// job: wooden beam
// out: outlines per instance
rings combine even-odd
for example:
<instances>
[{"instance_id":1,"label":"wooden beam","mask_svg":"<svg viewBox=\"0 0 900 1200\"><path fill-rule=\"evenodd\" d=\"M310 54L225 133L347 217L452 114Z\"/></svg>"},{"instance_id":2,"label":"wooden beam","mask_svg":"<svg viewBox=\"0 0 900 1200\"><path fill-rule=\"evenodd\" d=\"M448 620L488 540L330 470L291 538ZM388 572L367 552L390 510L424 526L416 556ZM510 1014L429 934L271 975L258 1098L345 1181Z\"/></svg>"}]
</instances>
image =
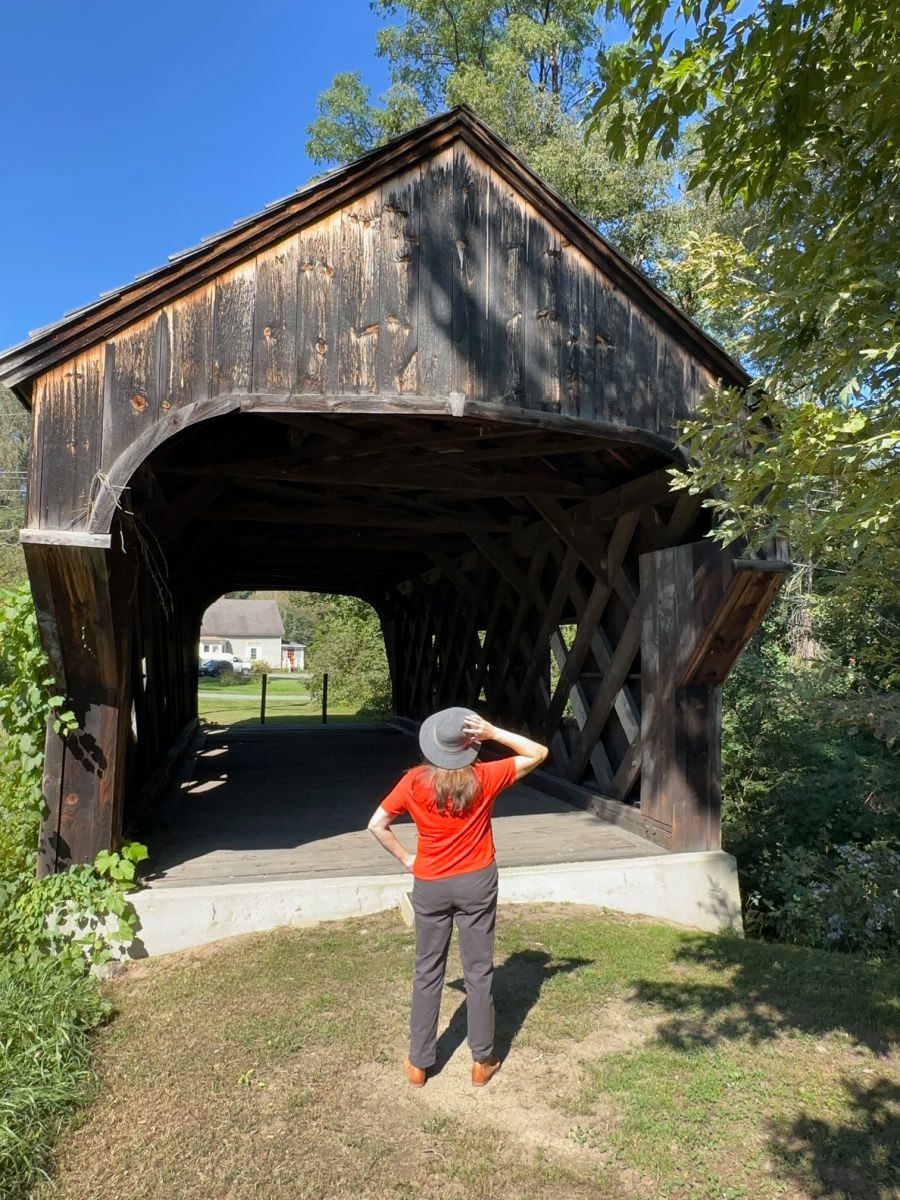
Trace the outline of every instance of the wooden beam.
<instances>
[{"instance_id":1,"label":"wooden beam","mask_svg":"<svg viewBox=\"0 0 900 1200\"><path fill-rule=\"evenodd\" d=\"M585 596L575 578L572 584L573 597L579 616L576 636L550 705L547 718L552 729L558 723L571 689L580 675L589 652L593 652L601 669L608 670L611 662L611 655L605 655L603 641L600 635L599 623L613 589L606 577L597 580L589 596ZM608 544L607 559L610 571L621 586L621 568L630 545L638 518L637 513L630 512L619 519Z\"/></svg>"},{"instance_id":2,"label":"wooden beam","mask_svg":"<svg viewBox=\"0 0 900 1200\"><path fill-rule=\"evenodd\" d=\"M670 471L673 464L658 468L646 474L630 480L589 500L589 509L594 516L616 519L627 513L641 508L648 504L657 503L671 496Z\"/></svg>"},{"instance_id":3,"label":"wooden beam","mask_svg":"<svg viewBox=\"0 0 900 1200\"><path fill-rule=\"evenodd\" d=\"M509 532L509 526L504 522L473 516L462 518L431 517L427 512L407 516L391 514L378 507L336 502L332 505L301 507L294 505L280 505L263 501L244 501L235 500L217 506L207 514L208 519L218 521L255 522L262 524L275 524L393 529L433 535L450 533L465 534L472 528L492 533ZM195 514L189 519L203 520L203 514Z\"/></svg>"},{"instance_id":4,"label":"wooden beam","mask_svg":"<svg viewBox=\"0 0 900 1200\"><path fill-rule=\"evenodd\" d=\"M503 577L520 593L527 592L530 586L528 576L518 567L513 556L503 545L479 532L471 531L470 536L471 540L482 554Z\"/></svg>"},{"instance_id":5,"label":"wooden beam","mask_svg":"<svg viewBox=\"0 0 900 1200\"><path fill-rule=\"evenodd\" d=\"M445 469L435 466L403 466L388 464L354 471L352 481L354 487L393 490L438 491L484 496L535 495L582 497L586 494L585 486L560 476L493 471L488 474L480 474L461 466ZM211 475L238 480L245 478L304 483L346 488L349 481L345 471L325 471L293 459L262 459L214 463L168 464L158 467L159 473L202 475Z\"/></svg>"},{"instance_id":6,"label":"wooden beam","mask_svg":"<svg viewBox=\"0 0 900 1200\"><path fill-rule=\"evenodd\" d=\"M354 459L391 456L408 450L438 452L443 449L454 450L502 440L514 454L514 447L535 437L532 430L498 425L479 425L473 428L458 427L435 432L434 427L425 426L420 422L404 422L402 434L378 438L367 438L351 449L349 456ZM345 456L328 454L324 459L342 458ZM586 439L580 438L582 445Z\"/></svg>"},{"instance_id":7,"label":"wooden beam","mask_svg":"<svg viewBox=\"0 0 900 1200\"><path fill-rule=\"evenodd\" d=\"M547 496L539 497L533 495L528 497L534 507L563 542L572 548L597 579L607 579L608 563L606 553L606 540L603 535L589 529L576 527L575 519L553 499Z\"/></svg>"},{"instance_id":8,"label":"wooden beam","mask_svg":"<svg viewBox=\"0 0 900 1200\"><path fill-rule=\"evenodd\" d=\"M566 551L561 568L556 577L551 595L545 607L535 640L532 659L521 685L513 708L514 718L519 721L524 717L533 692L543 668L540 652L545 646L550 647L551 635L558 625L563 608L568 598L580 557L573 548L569 547Z\"/></svg>"},{"instance_id":9,"label":"wooden beam","mask_svg":"<svg viewBox=\"0 0 900 1200\"><path fill-rule=\"evenodd\" d=\"M612 795L612 768L602 742L598 739L591 751L590 762L601 790ZM567 694L579 732L583 730L589 715L590 705L580 680L576 678ZM568 663L568 655L562 635L557 631L551 640L551 648L561 672ZM545 715L546 738L562 738L560 722L551 725L548 716ZM562 762L554 754L554 763L560 767L559 773L564 775L571 760L571 753L568 748ZM549 695L545 713L550 712L550 699Z\"/></svg>"},{"instance_id":10,"label":"wooden beam","mask_svg":"<svg viewBox=\"0 0 900 1200\"><path fill-rule=\"evenodd\" d=\"M185 525L203 513L220 497L227 487L227 481L213 477L205 477L191 484L160 513L152 517L151 524L157 536L161 541L165 541Z\"/></svg>"},{"instance_id":11,"label":"wooden beam","mask_svg":"<svg viewBox=\"0 0 900 1200\"><path fill-rule=\"evenodd\" d=\"M89 533L58 529L46 528L23 528L19 534L19 540L22 545L51 545L100 549L108 549L111 544L111 535L107 533Z\"/></svg>"},{"instance_id":12,"label":"wooden beam","mask_svg":"<svg viewBox=\"0 0 900 1200\"><path fill-rule=\"evenodd\" d=\"M791 564L758 560L733 561L726 558L717 570L707 558L694 575L693 588L702 628L690 652L680 664L678 686L701 684L712 687L722 685L789 574Z\"/></svg>"},{"instance_id":13,"label":"wooden beam","mask_svg":"<svg viewBox=\"0 0 900 1200\"><path fill-rule=\"evenodd\" d=\"M641 605L637 603L629 614L610 661L608 669L595 696L577 748L573 752L572 758L566 773L566 778L574 782L579 782L590 758L591 748L600 736L614 706L618 695L624 685L641 643Z\"/></svg>"},{"instance_id":14,"label":"wooden beam","mask_svg":"<svg viewBox=\"0 0 900 1200\"><path fill-rule=\"evenodd\" d=\"M544 793L572 804L599 817L606 822L623 828L660 846L661 850L666 851L670 846L669 832L644 818L643 814L637 809L621 803L612 797L604 795L589 786L578 786L568 780L544 770L538 770L529 775L529 785Z\"/></svg>"},{"instance_id":15,"label":"wooden beam","mask_svg":"<svg viewBox=\"0 0 900 1200\"><path fill-rule=\"evenodd\" d=\"M428 555L460 595L472 605L477 601L478 589L444 552L437 550L429 550Z\"/></svg>"},{"instance_id":16,"label":"wooden beam","mask_svg":"<svg viewBox=\"0 0 900 1200\"><path fill-rule=\"evenodd\" d=\"M536 587L548 555L550 549L542 546L535 554L530 564L526 578L526 587L512 596L514 607L513 618L507 632L502 651L497 657L497 675L492 677L492 683L499 693L506 690L513 659L521 657L517 650L520 635L529 613L534 605ZM516 695L512 693L510 699L514 704Z\"/></svg>"}]
</instances>

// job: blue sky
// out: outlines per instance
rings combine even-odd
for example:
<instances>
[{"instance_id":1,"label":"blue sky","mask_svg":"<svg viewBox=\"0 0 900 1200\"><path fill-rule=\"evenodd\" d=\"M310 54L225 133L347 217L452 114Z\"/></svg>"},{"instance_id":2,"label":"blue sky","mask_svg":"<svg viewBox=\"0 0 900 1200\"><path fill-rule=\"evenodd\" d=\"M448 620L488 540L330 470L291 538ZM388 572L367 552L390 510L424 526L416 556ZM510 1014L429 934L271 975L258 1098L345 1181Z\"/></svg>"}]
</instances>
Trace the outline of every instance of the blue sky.
<instances>
[{"instance_id":1,"label":"blue sky","mask_svg":"<svg viewBox=\"0 0 900 1200\"><path fill-rule=\"evenodd\" d=\"M361 69L377 94L386 85L386 66L374 55L377 21L365 0L267 0L253 4L239 0L155 0L151 3L103 0L0 0L0 148L4 168L0 194L0 349L24 340L30 331L166 260L168 256L294 190L316 171L304 154L306 127L315 116L315 99L338 71Z\"/></svg>"}]
</instances>

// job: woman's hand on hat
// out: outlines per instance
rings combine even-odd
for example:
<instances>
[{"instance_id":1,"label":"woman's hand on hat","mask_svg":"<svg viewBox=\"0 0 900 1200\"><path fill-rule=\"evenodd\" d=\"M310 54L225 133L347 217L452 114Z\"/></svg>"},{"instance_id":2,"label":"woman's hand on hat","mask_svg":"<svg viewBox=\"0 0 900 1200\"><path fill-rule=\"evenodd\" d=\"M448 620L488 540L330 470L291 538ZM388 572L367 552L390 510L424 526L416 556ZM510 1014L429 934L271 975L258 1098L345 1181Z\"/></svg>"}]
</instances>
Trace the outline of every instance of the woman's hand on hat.
<instances>
[{"instance_id":1,"label":"woman's hand on hat","mask_svg":"<svg viewBox=\"0 0 900 1200\"><path fill-rule=\"evenodd\" d=\"M494 727L477 714L473 714L464 718L463 727L464 733L468 736L470 744L479 743L493 738L495 733Z\"/></svg>"}]
</instances>

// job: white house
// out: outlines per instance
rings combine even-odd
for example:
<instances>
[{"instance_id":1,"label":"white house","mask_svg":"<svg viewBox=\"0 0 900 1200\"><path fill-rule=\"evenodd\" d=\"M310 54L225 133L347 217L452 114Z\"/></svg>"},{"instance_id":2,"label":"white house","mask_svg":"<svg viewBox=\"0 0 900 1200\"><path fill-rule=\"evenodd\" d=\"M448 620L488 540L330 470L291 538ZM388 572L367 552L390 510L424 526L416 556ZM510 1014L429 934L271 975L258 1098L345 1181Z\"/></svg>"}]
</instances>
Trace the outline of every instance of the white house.
<instances>
[{"instance_id":1,"label":"white house","mask_svg":"<svg viewBox=\"0 0 900 1200\"><path fill-rule=\"evenodd\" d=\"M247 662L264 661L274 670L282 669L282 640L284 636L284 626L276 601L269 600L220 599L207 609L202 620L199 650L199 659L223 652L234 654Z\"/></svg>"}]
</instances>

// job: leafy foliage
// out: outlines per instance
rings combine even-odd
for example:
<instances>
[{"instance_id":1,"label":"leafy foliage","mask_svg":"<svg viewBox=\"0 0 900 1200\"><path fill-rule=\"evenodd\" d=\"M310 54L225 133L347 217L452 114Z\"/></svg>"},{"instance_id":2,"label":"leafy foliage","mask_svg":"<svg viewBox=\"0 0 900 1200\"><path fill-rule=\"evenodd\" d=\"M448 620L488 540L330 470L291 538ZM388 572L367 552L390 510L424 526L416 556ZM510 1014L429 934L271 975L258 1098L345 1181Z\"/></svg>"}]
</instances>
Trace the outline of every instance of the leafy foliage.
<instances>
[{"instance_id":1,"label":"leafy foliage","mask_svg":"<svg viewBox=\"0 0 900 1200\"><path fill-rule=\"evenodd\" d=\"M763 858L760 891L749 898L751 927L781 941L846 952L860 952L881 957L900 955L900 852L885 839L860 846L844 843L820 851L799 846L773 858Z\"/></svg>"},{"instance_id":2,"label":"leafy foliage","mask_svg":"<svg viewBox=\"0 0 900 1200\"><path fill-rule=\"evenodd\" d=\"M145 846L128 842L116 852L101 851L94 864L74 865L67 871L41 879L35 878L38 838L43 808L42 783L45 729L49 714L56 731L64 737L77 729L76 718L57 691L39 640L37 621L29 590L0 593L0 660L4 663L0 688L0 718L6 735L2 745L3 774L0 780L0 951L21 963L32 963L48 953L77 973L90 964L101 964L132 941L138 919L125 894L134 886L135 865L148 855Z\"/></svg>"},{"instance_id":3,"label":"leafy foliage","mask_svg":"<svg viewBox=\"0 0 900 1200\"><path fill-rule=\"evenodd\" d=\"M376 0L374 9L392 23L379 33L378 52L389 64L390 87L376 104L359 73L338 75L317 103L320 116L308 129L307 153L318 163L342 162L357 156L448 107L466 103L556 190L575 206L631 259L664 283L682 256L680 247L689 230L705 228L711 215L704 203L684 204L678 194L678 163L639 164L633 157L614 162L599 141L587 144L582 133L589 89L582 65L601 46L601 30L595 19L595 5L587 0L552 0L539 4L523 0L411 0L407 3ZM679 299L689 308L693 298L686 288Z\"/></svg>"},{"instance_id":4,"label":"leafy foliage","mask_svg":"<svg viewBox=\"0 0 900 1200\"><path fill-rule=\"evenodd\" d=\"M675 477L674 484L711 497L705 503L717 513L717 537L726 542L745 537L753 546L773 534L789 534L795 556L830 579L828 591L834 594L835 612L859 628L859 615L878 613L865 632L864 661L876 668L884 683L900 683L900 604L891 582L900 577L900 432L892 406L790 401L777 385L747 409L744 397L734 390L717 391L685 426L684 439L695 462L687 480Z\"/></svg>"},{"instance_id":5,"label":"leafy foliage","mask_svg":"<svg viewBox=\"0 0 900 1200\"><path fill-rule=\"evenodd\" d=\"M75 715L66 707L65 698L57 694L39 638L36 615L29 590L25 587L0 593L0 718L6 736L0 747L3 768L0 785L0 880L34 869L38 832L43 804L42 783L45 732L48 710L53 713L56 731L66 732L75 729Z\"/></svg>"},{"instance_id":6,"label":"leafy foliage","mask_svg":"<svg viewBox=\"0 0 900 1200\"><path fill-rule=\"evenodd\" d=\"M26 887L21 887L5 911L0 930L0 937L16 961L33 963L50 953L60 965L71 967L74 973L82 972L86 963L97 967L120 953L133 941L139 919L127 897L127 892L133 889L137 863L147 858L147 848L139 843L125 843L118 852L101 851L93 864L73 864L68 870L37 879L30 878Z\"/></svg>"},{"instance_id":7,"label":"leafy foliage","mask_svg":"<svg viewBox=\"0 0 900 1200\"><path fill-rule=\"evenodd\" d=\"M655 152L664 157L677 153L683 121L698 117L697 148L688 186L704 187L748 211L752 224L747 243L759 284L768 283L767 295L755 300L755 356L821 395L855 392L882 398L896 385L900 368L896 310L896 190L900 181L896 121L900 34L894 11L881 0L765 0L750 11L723 0L702 4L695 0L607 0L607 13L619 12L632 28L632 40L597 56L603 88L595 103L595 118L604 113L609 140L619 154Z\"/></svg>"},{"instance_id":8,"label":"leafy foliage","mask_svg":"<svg viewBox=\"0 0 900 1200\"><path fill-rule=\"evenodd\" d=\"M878 575L896 571L900 505L896 251L896 195L900 174L896 129L897 82L900 75L900 32L893 9L879 0L766 0L749 10L725 0L671 4L666 0L607 0L606 13L618 12L633 29L630 42L598 53L602 89L594 101L594 120L615 155L678 155L685 122L693 121L689 187L717 196L737 220L731 230L686 243L701 312L727 312L737 346L760 381L749 404L726 392L711 396L685 434L697 462L691 482L695 490L719 489L718 508L730 514L719 535L726 540L741 532L752 540L772 530L790 535L797 556L812 562L843 560L851 593L858 597Z\"/></svg>"},{"instance_id":9,"label":"leafy foliage","mask_svg":"<svg viewBox=\"0 0 900 1200\"><path fill-rule=\"evenodd\" d=\"M362 600L348 596L329 596L322 618L317 626L307 654L307 668L312 674L311 691L314 696L321 697L322 677L327 671L329 678L329 698L338 702L358 705L366 716L379 716L391 711L391 692L389 672L379 620L374 610Z\"/></svg>"},{"instance_id":10,"label":"leafy foliage","mask_svg":"<svg viewBox=\"0 0 900 1200\"><path fill-rule=\"evenodd\" d=\"M723 844L738 860L748 928L767 936L833 949L883 951L893 916L892 888L897 887L896 863L877 848L900 844L900 765L891 730L863 717L866 712L880 712L864 673L833 656L827 644L818 640L825 626L816 621L807 629L806 597L795 592L780 600L726 683L723 714ZM806 644L816 646L816 658L801 659L796 652L798 625L804 628ZM841 937L830 937L838 926L828 921L833 914L840 918ZM871 875L868 859L859 855L876 855ZM828 605L813 606L814 614Z\"/></svg>"},{"instance_id":11,"label":"leafy foliage","mask_svg":"<svg viewBox=\"0 0 900 1200\"><path fill-rule=\"evenodd\" d=\"M308 646L313 641L318 626L329 606L329 597L317 594L302 592L282 592L270 593L278 603L285 629L285 639ZM262 596L263 592L255 595Z\"/></svg>"}]
</instances>

